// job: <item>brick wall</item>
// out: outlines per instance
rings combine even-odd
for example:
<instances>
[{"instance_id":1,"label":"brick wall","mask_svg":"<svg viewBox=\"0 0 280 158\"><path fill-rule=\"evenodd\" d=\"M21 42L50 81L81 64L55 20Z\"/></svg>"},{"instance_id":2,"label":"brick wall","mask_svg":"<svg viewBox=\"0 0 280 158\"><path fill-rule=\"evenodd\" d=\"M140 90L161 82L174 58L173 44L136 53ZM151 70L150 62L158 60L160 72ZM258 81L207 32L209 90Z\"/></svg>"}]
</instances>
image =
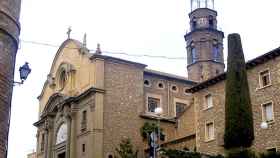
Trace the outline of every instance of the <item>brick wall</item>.
<instances>
[{"instance_id":1,"label":"brick wall","mask_svg":"<svg viewBox=\"0 0 280 158\"><path fill-rule=\"evenodd\" d=\"M2 0L0 3L0 22L1 20L0 27L0 130L1 128L0 137L0 158L5 158L6 156L8 141L7 143L8 137L9 125L10 115L9 117L10 111L11 101L13 85L13 79L14 71L15 59L17 48L17 41L19 34L19 24L18 22L20 6L20 0L8 1L10 0Z\"/></svg>"},{"instance_id":2,"label":"brick wall","mask_svg":"<svg viewBox=\"0 0 280 158\"><path fill-rule=\"evenodd\" d=\"M280 92L279 88L280 84L280 56L261 65L255 67L247 71L248 77L251 100L253 113L255 139L252 148L259 152L265 151L267 149L271 148L275 148L280 149L280 134L279 136L280 120ZM225 81L222 81L214 85L199 91L194 94L195 98L195 102L197 121L197 125L196 129L197 139L196 137L197 147L198 151L211 154L220 153L224 153L224 150L222 146L223 142L224 127L225 109L224 105L225 86ZM274 121L270 123L268 129L261 129L260 125L262 121L262 110L261 105L268 102L273 102L274 117ZM208 121L214 121L215 131L215 139L211 141L205 141L205 123ZM269 70L271 79L271 85L264 88L260 88L259 83L259 73L264 70ZM204 97L208 94L212 94L214 106L211 108L206 110L203 108L204 104Z\"/></svg>"}]
</instances>

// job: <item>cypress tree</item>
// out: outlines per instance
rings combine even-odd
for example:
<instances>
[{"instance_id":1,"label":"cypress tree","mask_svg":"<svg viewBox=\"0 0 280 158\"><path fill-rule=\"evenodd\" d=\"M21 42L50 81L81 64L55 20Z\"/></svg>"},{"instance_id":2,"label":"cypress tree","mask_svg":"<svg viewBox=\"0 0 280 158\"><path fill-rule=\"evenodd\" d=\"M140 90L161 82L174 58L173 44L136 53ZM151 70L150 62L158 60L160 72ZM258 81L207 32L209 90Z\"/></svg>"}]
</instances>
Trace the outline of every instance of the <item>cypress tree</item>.
<instances>
[{"instance_id":1,"label":"cypress tree","mask_svg":"<svg viewBox=\"0 0 280 158\"><path fill-rule=\"evenodd\" d=\"M248 84L245 61L241 41L239 34L230 34L228 37L228 57L226 87L225 110L225 125L224 144L226 149L235 148L250 147L254 139L254 132L253 125L252 110L250 98L250 94Z\"/></svg>"}]
</instances>

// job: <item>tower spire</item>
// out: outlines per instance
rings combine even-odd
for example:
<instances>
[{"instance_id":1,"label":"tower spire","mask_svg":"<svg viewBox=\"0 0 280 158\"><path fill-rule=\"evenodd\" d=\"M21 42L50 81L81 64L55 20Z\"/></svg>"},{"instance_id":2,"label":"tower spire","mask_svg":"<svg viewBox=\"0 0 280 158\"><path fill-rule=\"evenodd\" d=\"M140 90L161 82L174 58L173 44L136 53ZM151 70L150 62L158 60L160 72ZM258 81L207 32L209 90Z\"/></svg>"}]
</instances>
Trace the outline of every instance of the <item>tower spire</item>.
<instances>
[{"instance_id":1,"label":"tower spire","mask_svg":"<svg viewBox=\"0 0 280 158\"><path fill-rule=\"evenodd\" d=\"M187 65L188 73L188 78L195 81L200 82L206 80L215 76L223 72L224 70L223 44L224 32L217 30L217 13L214 9L214 0L191 0L191 13L189 14L190 20L190 31L185 36L185 40L187 45L188 67Z\"/></svg>"}]
</instances>

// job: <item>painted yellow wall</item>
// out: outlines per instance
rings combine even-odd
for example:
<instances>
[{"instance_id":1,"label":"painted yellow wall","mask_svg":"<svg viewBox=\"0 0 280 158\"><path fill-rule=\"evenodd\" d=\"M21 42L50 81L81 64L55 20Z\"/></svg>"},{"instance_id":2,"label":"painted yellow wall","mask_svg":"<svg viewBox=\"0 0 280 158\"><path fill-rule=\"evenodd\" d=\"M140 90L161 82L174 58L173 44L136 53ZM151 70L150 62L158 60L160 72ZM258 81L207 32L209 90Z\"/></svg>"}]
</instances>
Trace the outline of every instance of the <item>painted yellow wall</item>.
<instances>
[{"instance_id":1,"label":"painted yellow wall","mask_svg":"<svg viewBox=\"0 0 280 158\"><path fill-rule=\"evenodd\" d=\"M89 58L89 53L84 54L80 53L79 49L81 44L77 41L71 40L66 40L58 51L55 57L49 74L53 77L55 82L55 86L51 87L49 83L46 83L39 98L40 106L39 111L40 109L40 115L44 109L44 108L48 101L49 97L55 93L61 93L67 96L76 96L90 87L94 86L95 82L95 65ZM73 72L71 76L67 80L66 85L62 91L59 87L59 77L58 72L60 67L62 63L68 63L72 65L76 71Z\"/></svg>"}]
</instances>

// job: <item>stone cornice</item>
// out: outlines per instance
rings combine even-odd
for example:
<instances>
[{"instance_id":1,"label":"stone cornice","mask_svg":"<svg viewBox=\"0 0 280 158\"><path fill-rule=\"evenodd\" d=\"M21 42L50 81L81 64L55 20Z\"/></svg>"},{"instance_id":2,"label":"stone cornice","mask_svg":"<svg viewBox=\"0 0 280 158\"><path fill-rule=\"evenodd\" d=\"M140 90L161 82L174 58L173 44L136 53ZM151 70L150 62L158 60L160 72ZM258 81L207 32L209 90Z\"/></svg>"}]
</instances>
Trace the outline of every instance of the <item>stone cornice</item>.
<instances>
[{"instance_id":1,"label":"stone cornice","mask_svg":"<svg viewBox=\"0 0 280 158\"><path fill-rule=\"evenodd\" d=\"M64 98L64 100L53 106L55 106L55 107L59 106L70 105L77 105L71 103L76 103L80 101L82 99L86 97L92 93L105 93L105 90L103 89L92 87L82 93L77 96L67 97ZM50 107L52 106L50 102L45 108L41 116L39 121L35 122L33 125L37 127L43 123L49 117L54 117L55 116L55 112L52 111L56 108ZM58 95L59 94L53 94L54 97ZM52 98L51 96L50 99Z\"/></svg>"},{"instance_id":2,"label":"stone cornice","mask_svg":"<svg viewBox=\"0 0 280 158\"><path fill-rule=\"evenodd\" d=\"M196 134L193 134L180 138L169 141L162 144L160 145L164 147L172 144L179 144L179 143L194 139L196 138Z\"/></svg>"},{"instance_id":3,"label":"stone cornice","mask_svg":"<svg viewBox=\"0 0 280 158\"><path fill-rule=\"evenodd\" d=\"M173 118L159 117L154 115L148 114L140 114L140 117L146 119L152 120L156 120L160 119L160 121L169 123L176 124L176 120Z\"/></svg>"},{"instance_id":4,"label":"stone cornice","mask_svg":"<svg viewBox=\"0 0 280 158\"><path fill-rule=\"evenodd\" d=\"M136 66L136 67L145 68L147 65L139 63L126 60L114 57L108 56L98 54L94 54L89 58L92 60L97 59L101 59L110 61L123 64L128 64Z\"/></svg>"}]
</instances>

